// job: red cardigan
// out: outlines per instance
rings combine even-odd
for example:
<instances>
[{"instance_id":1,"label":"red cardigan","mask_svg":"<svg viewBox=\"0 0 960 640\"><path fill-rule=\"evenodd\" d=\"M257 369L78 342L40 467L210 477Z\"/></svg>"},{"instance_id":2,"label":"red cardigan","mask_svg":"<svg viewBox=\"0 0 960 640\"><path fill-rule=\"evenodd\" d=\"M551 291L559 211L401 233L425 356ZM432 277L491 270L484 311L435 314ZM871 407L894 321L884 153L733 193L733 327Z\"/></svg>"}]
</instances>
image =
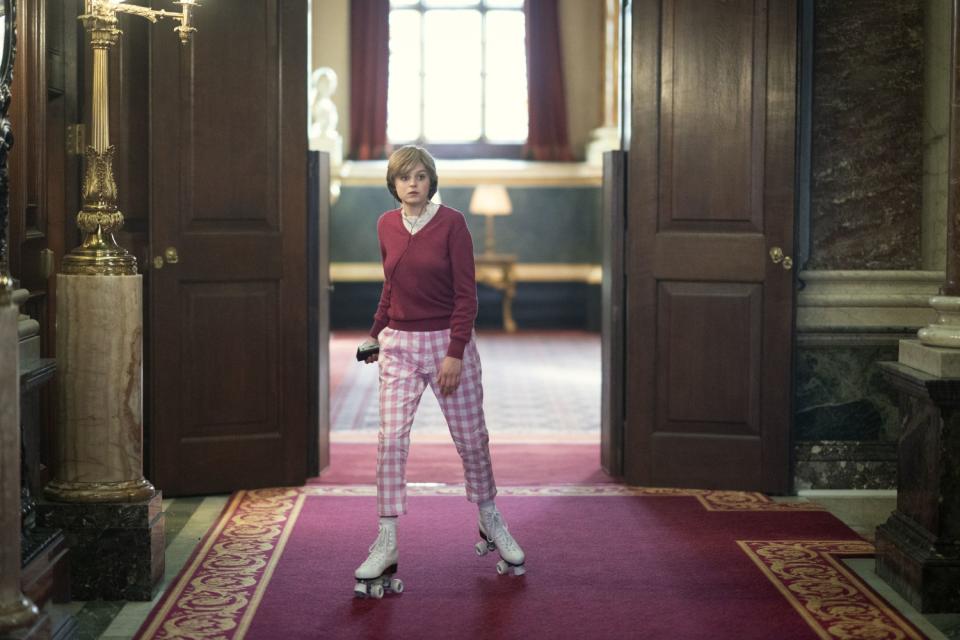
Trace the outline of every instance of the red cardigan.
<instances>
[{"instance_id":1,"label":"red cardigan","mask_svg":"<svg viewBox=\"0 0 960 640\"><path fill-rule=\"evenodd\" d=\"M370 334L376 338L385 326L404 331L430 331L450 328L451 337L447 355L462 360L464 349L471 337L477 312L477 293L472 239L463 214L442 204L434 217L413 236L404 226L400 209L389 211L380 216L377 227L385 278L380 300Z\"/></svg>"}]
</instances>

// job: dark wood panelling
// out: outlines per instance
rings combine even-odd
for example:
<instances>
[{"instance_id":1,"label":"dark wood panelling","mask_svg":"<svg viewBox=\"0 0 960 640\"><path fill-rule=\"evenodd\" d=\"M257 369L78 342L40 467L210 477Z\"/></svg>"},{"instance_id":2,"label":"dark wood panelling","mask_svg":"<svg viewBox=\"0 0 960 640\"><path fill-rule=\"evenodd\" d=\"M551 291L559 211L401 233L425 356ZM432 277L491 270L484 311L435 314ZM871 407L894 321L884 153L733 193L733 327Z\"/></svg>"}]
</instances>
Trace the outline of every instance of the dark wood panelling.
<instances>
[{"instance_id":1,"label":"dark wood panelling","mask_svg":"<svg viewBox=\"0 0 960 640\"><path fill-rule=\"evenodd\" d=\"M755 229L761 215L759 207L750 206L758 192L755 184L753 148L756 143L762 151L763 111L753 104L754 95L762 101L762 85L755 87L755 79L763 80L763 56L754 57L755 44L763 50L763 22L755 29L753 0L735 0L719 3L696 0L675 0L664 3L662 83L663 117L661 230L685 227L682 221L695 221L697 229L719 229L704 222L752 222ZM750 228L743 223L719 225L728 230Z\"/></svg>"},{"instance_id":2,"label":"dark wood panelling","mask_svg":"<svg viewBox=\"0 0 960 640\"><path fill-rule=\"evenodd\" d=\"M185 414L184 437L231 434L250 434L278 431L279 416L269 409L277 395L277 360L280 352L278 318L278 291L274 282L214 282L194 283L184 282L179 295L184 306L181 315L183 347L182 357L185 363L180 393L192 410Z\"/></svg>"},{"instance_id":3,"label":"dark wood panelling","mask_svg":"<svg viewBox=\"0 0 960 640\"><path fill-rule=\"evenodd\" d=\"M151 255L161 257L169 246L178 249L179 261L151 270L150 309L152 481L168 495L228 491L243 487L298 484L306 479L308 405L306 235L306 6L303 0L270 1L206 5L197 12L197 36L185 47L171 34L153 33L151 80Z\"/></svg>"},{"instance_id":4,"label":"dark wood panelling","mask_svg":"<svg viewBox=\"0 0 960 640\"><path fill-rule=\"evenodd\" d=\"M268 103L278 99L281 61L277 54L278 9L274 2L230 3L230 11L218 16L218 23L195 41L196 60L216 60L216 64L194 66L196 92L190 127L195 141L184 160L200 167L216 167L217 171L204 172L204 179L193 184L193 206L183 210L185 228L200 230L207 225L220 229L278 229L278 167L281 114ZM251 106L246 96L260 96ZM224 73L223 69L237 69L238 73Z\"/></svg>"},{"instance_id":5,"label":"dark wood panelling","mask_svg":"<svg viewBox=\"0 0 960 640\"><path fill-rule=\"evenodd\" d=\"M650 443L656 452L651 461L651 474L656 485L694 487L708 489L743 490L756 490L762 486L763 474L762 441L757 438L704 434L656 433Z\"/></svg>"},{"instance_id":6,"label":"dark wood panelling","mask_svg":"<svg viewBox=\"0 0 960 640\"><path fill-rule=\"evenodd\" d=\"M602 373L601 396L601 463L606 472L613 476L623 475L624 383L624 334L625 330L624 285L624 243L627 158L624 151L612 151L604 154L603 197L601 212L602 276L601 293Z\"/></svg>"},{"instance_id":7,"label":"dark wood panelling","mask_svg":"<svg viewBox=\"0 0 960 640\"><path fill-rule=\"evenodd\" d=\"M55 318L56 310L55 279L42 272L41 258L47 250L54 252L54 267L63 254L70 216L79 198L79 165L66 151L66 124L76 117L79 94L77 68L78 49L76 17L82 4L79 0L21 0L17 10L18 47L10 112L15 142L10 158L10 271L31 294L20 310L40 323L41 356L55 358ZM39 427L30 436L32 451L27 452L38 467L30 470L42 485L48 480L55 393L55 382L41 390Z\"/></svg>"},{"instance_id":8,"label":"dark wood panelling","mask_svg":"<svg viewBox=\"0 0 960 640\"><path fill-rule=\"evenodd\" d=\"M761 489L779 493L788 490L793 273L772 262L767 253L775 245L792 255L796 56L796 3L792 1L740 0L707 3L690 0L644 0L633 4L631 136L628 202L629 212L627 268L627 428L625 438L625 476L640 484Z\"/></svg>"},{"instance_id":9,"label":"dark wood panelling","mask_svg":"<svg viewBox=\"0 0 960 640\"><path fill-rule=\"evenodd\" d=\"M762 331L762 289L754 284L660 282L658 301L658 379L666 383L658 387L658 432L677 432L757 435L759 426L760 346Z\"/></svg>"}]
</instances>

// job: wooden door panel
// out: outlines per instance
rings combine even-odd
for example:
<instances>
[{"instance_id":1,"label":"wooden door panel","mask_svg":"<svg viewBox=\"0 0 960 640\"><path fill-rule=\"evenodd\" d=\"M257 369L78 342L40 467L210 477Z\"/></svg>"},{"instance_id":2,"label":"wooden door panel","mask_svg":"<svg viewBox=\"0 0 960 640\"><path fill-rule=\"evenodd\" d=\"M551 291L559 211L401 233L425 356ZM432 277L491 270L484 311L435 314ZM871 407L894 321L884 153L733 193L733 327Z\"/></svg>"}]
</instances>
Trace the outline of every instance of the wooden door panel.
<instances>
[{"instance_id":1,"label":"wooden door panel","mask_svg":"<svg viewBox=\"0 0 960 640\"><path fill-rule=\"evenodd\" d=\"M668 282L660 284L658 328L658 380L665 382L659 388L657 413L660 419L657 433L674 432L731 434L757 436L759 431L759 379L762 324L761 289L759 285L728 283L687 283Z\"/></svg>"},{"instance_id":2,"label":"wooden door panel","mask_svg":"<svg viewBox=\"0 0 960 640\"><path fill-rule=\"evenodd\" d=\"M229 12L217 12L218 22L207 25L202 38L199 31L194 41L195 53L185 119L192 142L181 149L183 162L201 172L203 180L191 180L187 186L190 196L181 212L185 231L278 230L279 208L280 165L276 162L281 144L278 82L281 70L277 34L278 0L267 1L231 3Z\"/></svg>"},{"instance_id":3,"label":"wooden door panel","mask_svg":"<svg viewBox=\"0 0 960 640\"><path fill-rule=\"evenodd\" d=\"M234 434L241 435L278 431L278 416L270 410L270 398L277 397L277 357L280 352L279 302L276 282L239 282L183 283L180 295L184 305L182 314L184 357L190 364L184 368L180 393L192 410L186 413L185 436Z\"/></svg>"},{"instance_id":4,"label":"wooden door panel","mask_svg":"<svg viewBox=\"0 0 960 640\"><path fill-rule=\"evenodd\" d=\"M603 154L602 235L602 329L601 440L601 464L606 472L615 477L623 475L624 402L624 333L625 329L624 290L624 241L627 157L624 151L608 151Z\"/></svg>"},{"instance_id":5,"label":"wooden door panel","mask_svg":"<svg viewBox=\"0 0 960 640\"><path fill-rule=\"evenodd\" d=\"M722 488L728 490L756 490L763 485L762 468L762 444L759 439L718 435L701 435L666 433L657 433L651 441L657 453L652 460L652 477L656 478L656 484L666 486L709 488Z\"/></svg>"},{"instance_id":6,"label":"wooden door panel","mask_svg":"<svg viewBox=\"0 0 960 640\"><path fill-rule=\"evenodd\" d=\"M745 281L762 281L767 271L765 250L766 240L762 235L693 233L660 233L652 240L654 256L653 264L654 274L658 280ZM703 269L704 264L712 265L710 269Z\"/></svg>"},{"instance_id":7,"label":"wooden door panel","mask_svg":"<svg viewBox=\"0 0 960 640\"><path fill-rule=\"evenodd\" d=\"M627 274L627 425L625 465L627 480L644 484L783 491L789 487L789 451L793 273L771 262L767 252L775 245L792 254L796 59L796 2L792 0L641 0L634 3L631 96L631 129Z\"/></svg>"},{"instance_id":8,"label":"wooden door panel","mask_svg":"<svg viewBox=\"0 0 960 640\"><path fill-rule=\"evenodd\" d=\"M763 27L763 6L760 2L754 16L754 0L740 0L721 3L696 0L669 0L664 3L662 107L663 144L661 148L661 229L760 230L762 222L761 194L762 158L763 144L764 56L766 31Z\"/></svg>"},{"instance_id":9,"label":"wooden door panel","mask_svg":"<svg viewBox=\"0 0 960 640\"><path fill-rule=\"evenodd\" d=\"M230 491L235 489L302 483L306 476L308 427L306 145L306 5L304 0L262 0L237 3L213 3L197 12L197 34L185 49L175 38L154 35L151 76L153 103L151 108L152 150L151 256L164 258L168 247L177 249L178 259L150 272L150 329L152 409L150 427L154 483L168 495Z\"/></svg>"}]
</instances>

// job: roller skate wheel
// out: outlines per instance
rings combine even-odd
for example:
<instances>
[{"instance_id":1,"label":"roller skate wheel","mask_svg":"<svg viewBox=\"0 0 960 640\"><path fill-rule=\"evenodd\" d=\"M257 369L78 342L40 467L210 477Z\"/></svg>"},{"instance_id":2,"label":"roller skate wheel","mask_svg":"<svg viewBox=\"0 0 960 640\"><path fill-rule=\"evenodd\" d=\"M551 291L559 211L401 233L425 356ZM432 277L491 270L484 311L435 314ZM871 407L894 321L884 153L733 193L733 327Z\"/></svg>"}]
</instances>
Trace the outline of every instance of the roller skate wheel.
<instances>
[{"instance_id":1,"label":"roller skate wheel","mask_svg":"<svg viewBox=\"0 0 960 640\"><path fill-rule=\"evenodd\" d=\"M518 566L514 567L514 575L517 576L524 575L526 571L525 572L525 567L521 565L522 566Z\"/></svg>"},{"instance_id":2,"label":"roller skate wheel","mask_svg":"<svg viewBox=\"0 0 960 640\"><path fill-rule=\"evenodd\" d=\"M390 583L390 588L393 592L398 593L402 593L404 588L404 584L403 584L402 580L394 578Z\"/></svg>"},{"instance_id":3,"label":"roller skate wheel","mask_svg":"<svg viewBox=\"0 0 960 640\"><path fill-rule=\"evenodd\" d=\"M504 575L508 570L509 566L507 562L501 559L496 566L496 570L499 575Z\"/></svg>"},{"instance_id":4,"label":"roller skate wheel","mask_svg":"<svg viewBox=\"0 0 960 640\"><path fill-rule=\"evenodd\" d=\"M356 582L354 589L354 593L355 597L364 598L368 595L367 592L367 585L362 582Z\"/></svg>"},{"instance_id":5,"label":"roller skate wheel","mask_svg":"<svg viewBox=\"0 0 960 640\"><path fill-rule=\"evenodd\" d=\"M372 585L370 589L370 594L373 598L378 599L382 599L384 594L384 589L382 584L378 583Z\"/></svg>"},{"instance_id":6,"label":"roller skate wheel","mask_svg":"<svg viewBox=\"0 0 960 640\"><path fill-rule=\"evenodd\" d=\"M478 556L482 557L486 555L489 551L487 542L481 541L475 545L475 550Z\"/></svg>"}]
</instances>

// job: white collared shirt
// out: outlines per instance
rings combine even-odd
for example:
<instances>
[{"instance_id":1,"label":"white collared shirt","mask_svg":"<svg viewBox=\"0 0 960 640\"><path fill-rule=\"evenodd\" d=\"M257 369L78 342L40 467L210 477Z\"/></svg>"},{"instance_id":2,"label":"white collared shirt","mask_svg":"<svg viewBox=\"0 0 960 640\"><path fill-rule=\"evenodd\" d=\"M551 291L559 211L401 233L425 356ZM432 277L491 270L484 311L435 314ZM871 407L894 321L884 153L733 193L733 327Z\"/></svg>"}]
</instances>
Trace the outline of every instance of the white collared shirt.
<instances>
[{"instance_id":1,"label":"white collared shirt","mask_svg":"<svg viewBox=\"0 0 960 640\"><path fill-rule=\"evenodd\" d=\"M435 215L439 209L440 205L434 202L428 202L425 207L423 212L418 216L413 218L409 218L403 214L403 210L401 207L401 215L405 228L413 235L419 232Z\"/></svg>"}]
</instances>

